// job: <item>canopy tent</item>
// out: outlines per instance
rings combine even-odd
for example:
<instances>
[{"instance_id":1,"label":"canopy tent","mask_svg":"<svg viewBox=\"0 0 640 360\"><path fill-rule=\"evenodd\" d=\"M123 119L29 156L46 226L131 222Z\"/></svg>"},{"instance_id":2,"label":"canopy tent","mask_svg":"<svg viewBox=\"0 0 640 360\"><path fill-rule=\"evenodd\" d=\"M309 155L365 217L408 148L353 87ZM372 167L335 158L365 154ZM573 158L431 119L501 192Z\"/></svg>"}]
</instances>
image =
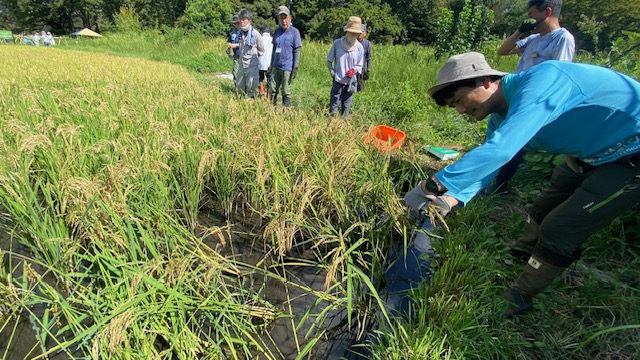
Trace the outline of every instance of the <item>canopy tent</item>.
<instances>
[{"instance_id":1,"label":"canopy tent","mask_svg":"<svg viewBox=\"0 0 640 360\"><path fill-rule=\"evenodd\" d=\"M97 37L101 37L103 36L87 28L85 28L83 29L73 33L71 33L71 36L78 36Z\"/></svg>"}]
</instances>

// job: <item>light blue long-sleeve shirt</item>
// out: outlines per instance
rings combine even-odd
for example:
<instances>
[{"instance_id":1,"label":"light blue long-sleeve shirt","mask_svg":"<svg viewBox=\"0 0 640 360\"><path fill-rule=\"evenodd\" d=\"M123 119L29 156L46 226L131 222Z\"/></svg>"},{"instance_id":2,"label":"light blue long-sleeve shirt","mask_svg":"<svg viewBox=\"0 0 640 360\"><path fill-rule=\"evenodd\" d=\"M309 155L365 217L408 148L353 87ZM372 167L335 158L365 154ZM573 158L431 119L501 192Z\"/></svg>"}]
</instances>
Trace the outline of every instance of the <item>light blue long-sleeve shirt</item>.
<instances>
[{"instance_id":1,"label":"light blue long-sleeve shirt","mask_svg":"<svg viewBox=\"0 0 640 360\"><path fill-rule=\"evenodd\" d=\"M575 54L575 43L573 35L567 30L563 28L558 28L545 35L535 34L529 36L516 42L517 46L524 51L523 52L516 69L515 73L519 73L545 61L552 60L572 61Z\"/></svg>"},{"instance_id":2,"label":"light blue long-sleeve shirt","mask_svg":"<svg viewBox=\"0 0 640 360\"><path fill-rule=\"evenodd\" d=\"M498 170L526 145L530 148L556 154L566 154L580 159L587 163L597 166L640 151L640 83L626 75L598 66L557 61L546 61L520 74L506 74L501 81L501 88L508 106L508 114L492 114L488 123L487 138L483 144L467 153L458 161L434 175L448 190L446 194L465 204L492 180Z\"/></svg>"},{"instance_id":3,"label":"light blue long-sleeve shirt","mask_svg":"<svg viewBox=\"0 0 640 360\"><path fill-rule=\"evenodd\" d=\"M352 68L354 69L356 73L361 73L364 65L364 49L361 43L356 40L353 50L349 51L346 51L343 46L343 38L337 38L334 42L327 55L327 59L330 69L333 69L335 74L334 79L335 81L345 85L349 83L350 78L346 76L347 71Z\"/></svg>"}]
</instances>

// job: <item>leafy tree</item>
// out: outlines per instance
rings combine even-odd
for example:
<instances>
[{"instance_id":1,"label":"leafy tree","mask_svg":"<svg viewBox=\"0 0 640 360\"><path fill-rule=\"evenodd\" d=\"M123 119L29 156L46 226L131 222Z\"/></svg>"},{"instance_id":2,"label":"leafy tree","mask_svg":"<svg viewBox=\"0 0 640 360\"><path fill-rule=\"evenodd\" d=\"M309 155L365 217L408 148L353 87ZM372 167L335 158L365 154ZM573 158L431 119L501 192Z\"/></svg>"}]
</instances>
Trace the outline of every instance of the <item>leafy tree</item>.
<instances>
[{"instance_id":1,"label":"leafy tree","mask_svg":"<svg viewBox=\"0 0 640 360\"><path fill-rule=\"evenodd\" d=\"M392 0L388 1L392 8L392 12L398 16L404 28L402 42L415 42L427 44L433 44L439 36L437 24L437 20L443 9L446 9L447 4L447 0Z\"/></svg>"},{"instance_id":2,"label":"leafy tree","mask_svg":"<svg viewBox=\"0 0 640 360\"><path fill-rule=\"evenodd\" d=\"M178 22L178 25L190 30L200 32L206 35L213 36L224 35L229 29L229 22L232 18L233 12L227 1L219 0L189 0L187 7L183 15Z\"/></svg>"},{"instance_id":3,"label":"leafy tree","mask_svg":"<svg viewBox=\"0 0 640 360\"><path fill-rule=\"evenodd\" d=\"M368 27L369 38L375 42L384 42L388 43L400 38L402 30L402 25L398 17L391 13L391 9L389 5L378 0L355 0L344 7L335 7L321 11L308 23L307 35L313 39L324 40L332 40L342 36L344 32L343 29L349 16L355 15L361 17Z\"/></svg>"},{"instance_id":4,"label":"leafy tree","mask_svg":"<svg viewBox=\"0 0 640 360\"><path fill-rule=\"evenodd\" d=\"M623 36L623 30L636 31L640 28L640 1L634 0L606 1L586 0L565 0L563 3L563 8L561 16L561 23L571 31L576 38L578 47L592 51L596 50L592 40L593 35L585 32L577 24L582 21L581 15L585 15L588 18L604 24L602 31L599 36L599 42L598 47L603 48L611 45L612 40Z\"/></svg>"},{"instance_id":5,"label":"leafy tree","mask_svg":"<svg viewBox=\"0 0 640 360\"><path fill-rule=\"evenodd\" d=\"M483 41L487 39L491 27L493 23L493 11L482 5L476 5L470 0L465 0L463 7L459 13L455 14L453 10L448 9L444 9L438 20L438 32L440 35L435 43L437 57L479 49Z\"/></svg>"},{"instance_id":6,"label":"leafy tree","mask_svg":"<svg viewBox=\"0 0 640 360\"><path fill-rule=\"evenodd\" d=\"M114 18L115 27L118 32L127 33L131 33L140 32L142 29L140 18L136 12L132 7L128 6L124 6L120 8L118 14Z\"/></svg>"},{"instance_id":7,"label":"leafy tree","mask_svg":"<svg viewBox=\"0 0 640 360\"><path fill-rule=\"evenodd\" d=\"M527 18L527 14L526 1L500 0L492 0L487 2L486 6L494 11L494 24L491 33L502 37L511 35L519 26L524 19Z\"/></svg>"}]
</instances>

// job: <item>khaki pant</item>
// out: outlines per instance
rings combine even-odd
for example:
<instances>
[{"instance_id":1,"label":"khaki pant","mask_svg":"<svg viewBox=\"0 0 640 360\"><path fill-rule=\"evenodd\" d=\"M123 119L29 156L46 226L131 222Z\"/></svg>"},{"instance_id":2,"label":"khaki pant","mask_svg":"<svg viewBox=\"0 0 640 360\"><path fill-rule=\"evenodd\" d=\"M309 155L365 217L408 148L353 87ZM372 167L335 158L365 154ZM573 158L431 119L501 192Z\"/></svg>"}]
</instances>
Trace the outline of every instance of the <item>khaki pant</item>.
<instances>
[{"instance_id":1,"label":"khaki pant","mask_svg":"<svg viewBox=\"0 0 640 360\"><path fill-rule=\"evenodd\" d=\"M291 95L290 82L290 77L291 71L286 71L276 68L272 68L271 77L270 88L272 94L277 96L278 93L281 92L283 97L288 97ZM282 91L278 91L281 87Z\"/></svg>"}]
</instances>

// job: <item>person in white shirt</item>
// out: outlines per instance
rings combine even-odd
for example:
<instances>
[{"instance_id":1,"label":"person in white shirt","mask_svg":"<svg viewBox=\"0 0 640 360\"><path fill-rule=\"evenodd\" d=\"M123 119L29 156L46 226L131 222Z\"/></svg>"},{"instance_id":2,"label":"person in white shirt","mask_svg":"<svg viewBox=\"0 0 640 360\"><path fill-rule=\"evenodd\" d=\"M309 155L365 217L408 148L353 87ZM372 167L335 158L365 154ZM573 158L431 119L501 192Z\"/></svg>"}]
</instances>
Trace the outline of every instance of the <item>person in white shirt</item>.
<instances>
[{"instance_id":1,"label":"person in white shirt","mask_svg":"<svg viewBox=\"0 0 640 360\"><path fill-rule=\"evenodd\" d=\"M264 96L265 89L269 89L270 79L270 75L268 71L270 66L273 48L273 40L271 35L269 26L265 24L260 27L259 30L262 36L263 42L265 49L263 55L259 56L259 68L260 94Z\"/></svg>"}]
</instances>

